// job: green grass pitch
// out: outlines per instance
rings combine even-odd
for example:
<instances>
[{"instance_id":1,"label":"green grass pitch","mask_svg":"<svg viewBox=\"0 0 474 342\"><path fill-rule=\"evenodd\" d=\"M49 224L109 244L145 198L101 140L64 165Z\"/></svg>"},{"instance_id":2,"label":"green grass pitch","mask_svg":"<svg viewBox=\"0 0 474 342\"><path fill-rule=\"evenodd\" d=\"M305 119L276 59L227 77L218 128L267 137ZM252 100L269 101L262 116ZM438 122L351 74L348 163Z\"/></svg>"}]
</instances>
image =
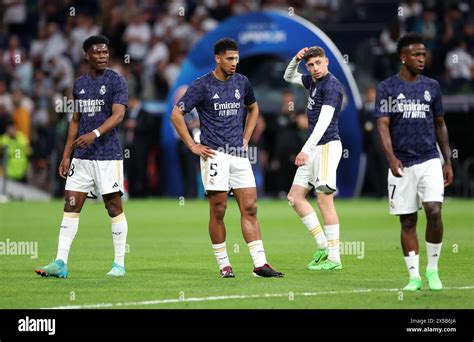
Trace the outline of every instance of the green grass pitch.
<instances>
[{"instance_id":1,"label":"green grass pitch","mask_svg":"<svg viewBox=\"0 0 474 342\"><path fill-rule=\"evenodd\" d=\"M32 259L30 255L0 255L2 278L0 282L0 308L39 308L62 307L91 308L224 308L251 309L258 308L319 309L388 308L397 309L420 308L474 308L474 278L472 273L474 256L474 201L447 199L443 207L444 241L440 262L440 275L446 289L439 292L429 292L424 274L426 255L424 242L425 220L423 212L419 212L418 231L420 243L420 265L424 288L416 293L401 293L399 289L405 285L408 279L400 245L400 231L398 219L389 215L386 200L335 200L341 223L341 240L345 246L342 270L326 272L308 271L304 269L314 250L314 241L286 201L262 200L258 201L258 214L268 261L277 269L285 273L284 279L265 279L252 277L252 262L246 245L241 235L238 208L234 199L230 199L226 216L228 253L237 278L231 279L220 279L207 231L208 215L207 201L187 200L167 200L130 200L124 204L129 226L128 242L129 248L126 258L127 276L122 279L110 279L105 276L114 260L110 221L101 202L87 202L81 215L79 229L69 257L69 275L68 279L42 278L33 272L34 267L47 264L55 257L59 225L62 215L62 202L36 203L14 202L0 205L0 242L38 242L38 259Z\"/></svg>"}]
</instances>

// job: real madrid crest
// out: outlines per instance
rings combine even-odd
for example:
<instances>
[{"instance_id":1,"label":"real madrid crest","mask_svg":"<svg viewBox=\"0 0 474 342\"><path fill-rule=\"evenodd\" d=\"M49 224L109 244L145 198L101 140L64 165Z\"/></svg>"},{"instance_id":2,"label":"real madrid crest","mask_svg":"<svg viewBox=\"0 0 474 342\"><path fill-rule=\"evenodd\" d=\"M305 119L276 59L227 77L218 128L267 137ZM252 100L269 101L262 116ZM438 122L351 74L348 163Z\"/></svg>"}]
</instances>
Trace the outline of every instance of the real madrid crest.
<instances>
[{"instance_id":1,"label":"real madrid crest","mask_svg":"<svg viewBox=\"0 0 474 342\"><path fill-rule=\"evenodd\" d=\"M240 99L240 93L238 89L236 89L235 92L235 97L236 99Z\"/></svg>"},{"instance_id":2,"label":"real madrid crest","mask_svg":"<svg viewBox=\"0 0 474 342\"><path fill-rule=\"evenodd\" d=\"M431 100L431 96L428 90L425 90L424 93L424 99L429 102Z\"/></svg>"},{"instance_id":3,"label":"real madrid crest","mask_svg":"<svg viewBox=\"0 0 474 342\"><path fill-rule=\"evenodd\" d=\"M104 85L102 85L99 91L100 94L103 95L106 93L106 86Z\"/></svg>"}]
</instances>

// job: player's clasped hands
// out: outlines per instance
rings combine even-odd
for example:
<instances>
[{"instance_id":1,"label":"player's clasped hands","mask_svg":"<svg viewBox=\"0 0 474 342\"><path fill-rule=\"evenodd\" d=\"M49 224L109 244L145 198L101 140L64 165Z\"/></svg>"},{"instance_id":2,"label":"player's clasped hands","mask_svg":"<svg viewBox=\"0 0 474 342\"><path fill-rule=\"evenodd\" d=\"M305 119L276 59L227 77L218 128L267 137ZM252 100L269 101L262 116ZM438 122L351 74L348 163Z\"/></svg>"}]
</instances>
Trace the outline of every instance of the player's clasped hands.
<instances>
[{"instance_id":1,"label":"player's clasped hands","mask_svg":"<svg viewBox=\"0 0 474 342\"><path fill-rule=\"evenodd\" d=\"M307 158L308 160L308 156L307 154L303 152L299 152L299 153L296 157L295 161L295 165L298 166L298 167L303 165L306 164Z\"/></svg>"},{"instance_id":2,"label":"player's clasped hands","mask_svg":"<svg viewBox=\"0 0 474 342\"><path fill-rule=\"evenodd\" d=\"M204 159L211 158L215 155L215 151L210 148L207 146L200 144L196 144L190 147L190 148L193 153L200 156L204 158Z\"/></svg>"}]
</instances>

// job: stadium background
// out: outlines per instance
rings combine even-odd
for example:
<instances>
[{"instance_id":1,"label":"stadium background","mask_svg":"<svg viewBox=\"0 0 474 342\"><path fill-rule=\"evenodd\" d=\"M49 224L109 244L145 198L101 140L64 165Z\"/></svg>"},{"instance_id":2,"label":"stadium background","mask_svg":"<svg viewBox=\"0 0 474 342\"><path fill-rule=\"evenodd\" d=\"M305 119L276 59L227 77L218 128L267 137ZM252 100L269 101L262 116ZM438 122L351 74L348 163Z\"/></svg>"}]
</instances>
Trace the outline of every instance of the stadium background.
<instances>
[{"instance_id":1,"label":"stadium background","mask_svg":"<svg viewBox=\"0 0 474 342\"><path fill-rule=\"evenodd\" d=\"M73 81L88 69L83 59L82 41L92 34L106 34L111 40L109 66L124 75L128 81L130 105L121 127L127 188L131 197L165 196L204 197L199 178L198 159L175 138L176 145L169 151L164 139L175 83L180 74L183 63L200 39L217 28L227 19L256 11L277 10L304 18L318 27L332 40L346 60L359 89L362 102L355 125L340 127L358 134L361 153L349 154L348 158L357 158L355 166L343 171L358 179L356 188L342 195L384 197L386 192L386 163L377 141L373 111L377 82L397 72L396 39L405 32L416 31L424 35L429 53L425 74L438 80L441 84L453 156L455 182L447 191L448 196L472 197L474 190L473 136L469 130L473 127L474 91L474 18L472 14L473 1L329 1L319 0L297 1L177 1L79 1L65 0L43 1L21 1L3 1L1 6L0 49L0 135L5 134L5 126L10 117L30 141L19 158L27 158L27 168L11 180L1 182L0 193L9 192L11 197L26 199L32 195L62 197L64 184L57 174L67 129L68 115L56 109L57 100L70 98ZM306 95L303 89L288 86L281 77L288 61L274 54L261 53L242 59L237 71L247 75L253 83L261 110L261 116L251 142L258 150L258 162L254 167L260 197L285 198L295 171L294 158L307 137L307 122L304 113ZM191 115L186 120L191 131L198 125L195 115ZM212 58L212 44L197 52ZM171 153L176 157L174 165L165 158ZM454 57L459 58L459 63L450 62ZM2 162L8 162L6 152Z\"/></svg>"}]
</instances>

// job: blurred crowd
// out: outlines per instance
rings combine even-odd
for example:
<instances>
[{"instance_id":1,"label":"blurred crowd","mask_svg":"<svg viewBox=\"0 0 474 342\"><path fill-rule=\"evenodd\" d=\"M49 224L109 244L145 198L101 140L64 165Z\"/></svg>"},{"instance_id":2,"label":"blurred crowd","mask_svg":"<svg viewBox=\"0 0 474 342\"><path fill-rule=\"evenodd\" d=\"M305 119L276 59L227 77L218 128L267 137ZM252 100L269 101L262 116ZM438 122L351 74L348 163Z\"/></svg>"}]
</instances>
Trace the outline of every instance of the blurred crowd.
<instances>
[{"instance_id":1,"label":"blurred crowd","mask_svg":"<svg viewBox=\"0 0 474 342\"><path fill-rule=\"evenodd\" d=\"M457 2L428 1L424 2L413 0L401 2L398 8L398 12L381 32L378 46L380 50L375 53L380 56L374 72L377 79L388 77L397 71L399 63L396 48L398 38L406 32L418 32L423 36L427 50L426 66L424 74L439 80L445 93L452 94L466 94L474 92L474 13L468 2L456 1Z\"/></svg>"},{"instance_id":2,"label":"blurred crowd","mask_svg":"<svg viewBox=\"0 0 474 342\"><path fill-rule=\"evenodd\" d=\"M62 155L69 116L56 107L59 99L70 98L74 80L89 69L83 58L82 43L88 36L104 33L111 41L109 67L124 75L128 81L130 103L122 129L128 187L131 196L148 196L162 194L159 137L162 115L145 110L144 101L165 101L180 71L181 63L197 41L227 17L261 9L278 9L286 11L291 7L296 13L319 25L344 19L342 1L316 0L245 0L171 0L165 1L143 0L3 0L0 6L2 19L0 27L0 144L8 168L4 171L9 178L36 186L56 196L62 196L64 182L58 177L56 169ZM439 76L452 91L465 92L471 90L474 76L473 52L474 46L474 22L461 5L448 5L441 1L408 1L400 4L403 12L381 32L379 48L373 52L380 58L379 68L373 70L375 79L381 79L396 72L398 67L395 51L396 41L403 32L418 31L424 35L429 51L428 74ZM297 109L288 105L295 102L295 95L290 88L282 92L280 112L262 114L251 142L259 151L259 161L254 167L260 194L285 197L296 169L293 164L294 158L308 136L303 102ZM185 188L189 196L201 196L197 159L180 146L180 150ZM361 124L367 135L365 146L370 149L373 129L368 131L373 90L367 90ZM197 117L192 115L187 121L191 132L197 126ZM372 189L368 193L383 196L382 192ZM385 167L382 157L378 167Z\"/></svg>"}]
</instances>

